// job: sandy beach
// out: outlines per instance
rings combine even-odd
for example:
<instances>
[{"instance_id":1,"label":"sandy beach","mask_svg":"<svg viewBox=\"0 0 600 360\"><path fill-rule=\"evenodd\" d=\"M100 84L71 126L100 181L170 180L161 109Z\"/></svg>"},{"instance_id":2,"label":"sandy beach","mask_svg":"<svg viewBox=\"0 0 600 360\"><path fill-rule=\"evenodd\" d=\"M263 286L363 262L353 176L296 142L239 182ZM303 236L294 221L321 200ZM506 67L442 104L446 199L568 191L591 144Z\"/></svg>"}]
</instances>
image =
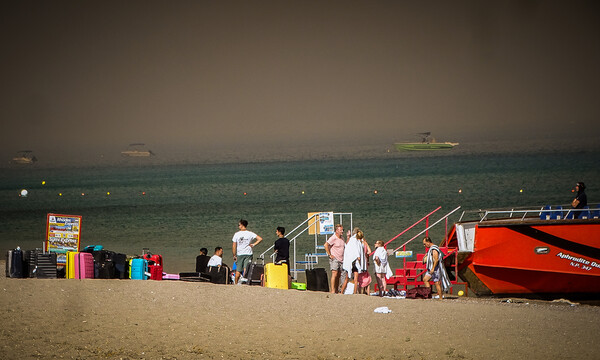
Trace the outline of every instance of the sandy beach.
<instances>
[{"instance_id":1,"label":"sandy beach","mask_svg":"<svg viewBox=\"0 0 600 360\"><path fill-rule=\"evenodd\" d=\"M511 303L496 299L458 298L439 300L413 300L380 298L362 295L331 295L327 293L176 281L6 279L3 270L0 279L0 359L199 359L340 359L516 359L526 357L533 359L564 359L597 358L600 350L600 307L586 305L513 299ZM387 314L375 313L374 308L386 306L393 311Z\"/></svg>"}]
</instances>

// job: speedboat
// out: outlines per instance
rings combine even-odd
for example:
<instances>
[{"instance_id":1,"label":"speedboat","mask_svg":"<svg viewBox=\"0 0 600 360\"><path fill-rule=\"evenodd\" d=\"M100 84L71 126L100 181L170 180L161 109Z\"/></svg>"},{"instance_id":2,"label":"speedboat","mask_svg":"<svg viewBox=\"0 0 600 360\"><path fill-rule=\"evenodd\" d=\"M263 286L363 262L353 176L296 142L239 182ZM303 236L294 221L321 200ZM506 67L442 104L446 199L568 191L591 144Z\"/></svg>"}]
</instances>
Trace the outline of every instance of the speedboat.
<instances>
[{"instance_id":1,"label":"speedboat","mask_svg":"<svg viewBox=\"0 0 600 360\"><path fill-rule=\"evenodd\" d=\"M23 150L18 152L17 152L16 156L11 159L11 163L13 164L26 165L30 165L34 164L37 160L37 159L33 154L31 150Z\"/></svg>"},{"instance_id":2,"label":"speedboat","mask_svg":"<svg viewBox=\"0 0 600 360\"><path fill-rule=\"evenodd\" d=\"M595 207L575 210L567 206L557 206L518 210L478 210L475 220L461 220L465 215L452 227L448 235L447 245L449 249L457 249L456 268L459 275L477 295L515 295L543 297L597 297L600 293L600 204Z\"/></svg>"},{"instance_id":3,"label":"speedboat","mask_svg":"<svg viewBox=\"0 0 600 360\"><path fill-rule=\"evenodd\" d=\"M460 144L453 142L437 142L436 139L431 137L431 132L425 132L417 134L421 137L421 142L401 142L393 144L397 150L402 151L417 151L440 150L449 150Z\"/></svg>"},{"instance_id":4,"label":"speedboat","mask_svg":"<svg viewBox=\"0 0 600 360\"><path fill-rule=\"evenodd\" d=\"M145 148L145 144L141 143L132 143L131 145L130 143L128 149L121 152L122 156L129 157L147 157L156 155L152 152L152 151Z\"/></svg>"}]
</instances>

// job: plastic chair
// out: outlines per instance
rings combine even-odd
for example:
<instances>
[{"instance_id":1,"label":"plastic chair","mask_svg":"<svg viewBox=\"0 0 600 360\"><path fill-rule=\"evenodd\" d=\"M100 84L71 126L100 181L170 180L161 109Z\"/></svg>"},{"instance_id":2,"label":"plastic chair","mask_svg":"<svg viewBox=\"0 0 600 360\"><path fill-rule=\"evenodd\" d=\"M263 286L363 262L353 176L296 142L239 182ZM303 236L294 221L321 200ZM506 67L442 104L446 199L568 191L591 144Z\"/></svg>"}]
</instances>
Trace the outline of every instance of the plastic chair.
<instances>
[{"instance_id":1,"label":"plastic chair","mask_svg":"<svg viewBox=\"0 0 600 360\"><path fill-rule=\"evenodd\" d=\"M554 209L551 213L551 219L557 220L563 218L563 210L562 206L556 206L555 211Z\"/></svg>"},{"instance_id":2,"label":"plastic chair","mask_svg":"<svg viewBox=\"0 0 600 360\"><path fill-rule=\"evenodd\" d=\"M582 211L579 217L581 219L590 219L590 215L589 206L585 206L583 209L585 210L583 211Z\"/></svg>"},{"instance_id":3,"label":"plastic chair","mask_svg":"<svg viewBox=\"0 0 600 360\"><path fill-rule=\"evenodd\" d=\"M597 204L596 210L595 210L591 213L591 217L595 219L596 219L600 218L600 203L598 206Z\"/></svg>"},{"instance_id":4,"label":"plastic chair","mask_svg":"<svg viewBox=\"0 0 600 360\"><path fill-rule=\"evenodd\" d=\"M543 220L550 219L551 217L551 206L549 205L545 205L542 210L540 214L540 219Z\"/></svg>"}]
</instances>

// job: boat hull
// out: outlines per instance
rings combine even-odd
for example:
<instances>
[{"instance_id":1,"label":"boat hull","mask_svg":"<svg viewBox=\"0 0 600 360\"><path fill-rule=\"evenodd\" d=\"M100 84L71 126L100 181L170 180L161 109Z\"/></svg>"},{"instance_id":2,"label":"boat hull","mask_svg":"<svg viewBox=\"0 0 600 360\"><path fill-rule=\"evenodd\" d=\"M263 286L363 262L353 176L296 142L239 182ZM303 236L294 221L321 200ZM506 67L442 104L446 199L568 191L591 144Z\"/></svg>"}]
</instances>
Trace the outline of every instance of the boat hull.
<instances>
[{"instance_id":1,"label":"boat hull","mask_svg":"<svg viewBox=\"0 0 600 360\"><path fill-rule=\"evenodd\" d=\"M394 144L397 150L402 151L422 151L443 150L450 150L459 143L452 143L446 142L444 143L396 143Z\"/></svg>"},{"instance_id":2,"label":"boat hull","mask_svg":"<svg viewBox=\"0 0 600 360\"><path fill-rule=\"evenodd\" d=\"M131 157L150 157L151 155L152 154L148 151L123 151L121 152L122 156Z\"/></svg>"},{"instance_id":3,"label":"boat hull","mask_svg":"<svg viewBox=\"0 0 600 360\"><path fill-rule=\"evenodd\" d=\"M600 220L545 220L525 222L500 222L482 223L475 226L472 251L463 251L458 258L458 272L461 277L477 295L535 294L541 296L547 295L553 297L563 294L568 296L590 294L600 294Z\"/></svg>"}]
</instances>

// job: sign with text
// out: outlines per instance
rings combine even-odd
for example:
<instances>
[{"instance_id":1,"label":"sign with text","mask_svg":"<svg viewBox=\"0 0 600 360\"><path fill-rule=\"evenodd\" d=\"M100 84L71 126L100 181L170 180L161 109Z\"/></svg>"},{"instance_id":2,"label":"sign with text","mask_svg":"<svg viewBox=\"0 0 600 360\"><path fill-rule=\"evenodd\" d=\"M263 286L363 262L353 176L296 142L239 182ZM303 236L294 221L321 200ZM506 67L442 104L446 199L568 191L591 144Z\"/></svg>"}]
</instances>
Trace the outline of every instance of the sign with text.
<instances>
[{"instance_id":1,"label":"sign with text","mask_svg":"<svg viewBox=\"0 0 600 360\"><path fill-rule=\"evenodd\" d=\"M45 246L45 250L48 252L53 252L57 253L57 264L62 265L66 264L66 251L79 251L80 245L81 221L82 217L78 215L66 215L49 213L47 216L47 230Z\"/></svg>"},{"instance_id":2,"label":"sign with text","mask_svg":"<svg viewBox=\"0 0 600 360\"><path fill-rule=\"evenodd\" d=\"M396 251L395 255L397 259L398 258L409 258L413 256L413 251Z\"/></svg>"},{"instance_id":3,"label":"sign with text","mask_svg":"<svg viewBox=\"0 0 600 360\"><path fill-rule=\"evenodd\" d=\"M333 212L322 212L320 213L319 214L319 234L322 235L326 235L333 234L334 232L334 217Z\"/></svg>"}]
</instances>

